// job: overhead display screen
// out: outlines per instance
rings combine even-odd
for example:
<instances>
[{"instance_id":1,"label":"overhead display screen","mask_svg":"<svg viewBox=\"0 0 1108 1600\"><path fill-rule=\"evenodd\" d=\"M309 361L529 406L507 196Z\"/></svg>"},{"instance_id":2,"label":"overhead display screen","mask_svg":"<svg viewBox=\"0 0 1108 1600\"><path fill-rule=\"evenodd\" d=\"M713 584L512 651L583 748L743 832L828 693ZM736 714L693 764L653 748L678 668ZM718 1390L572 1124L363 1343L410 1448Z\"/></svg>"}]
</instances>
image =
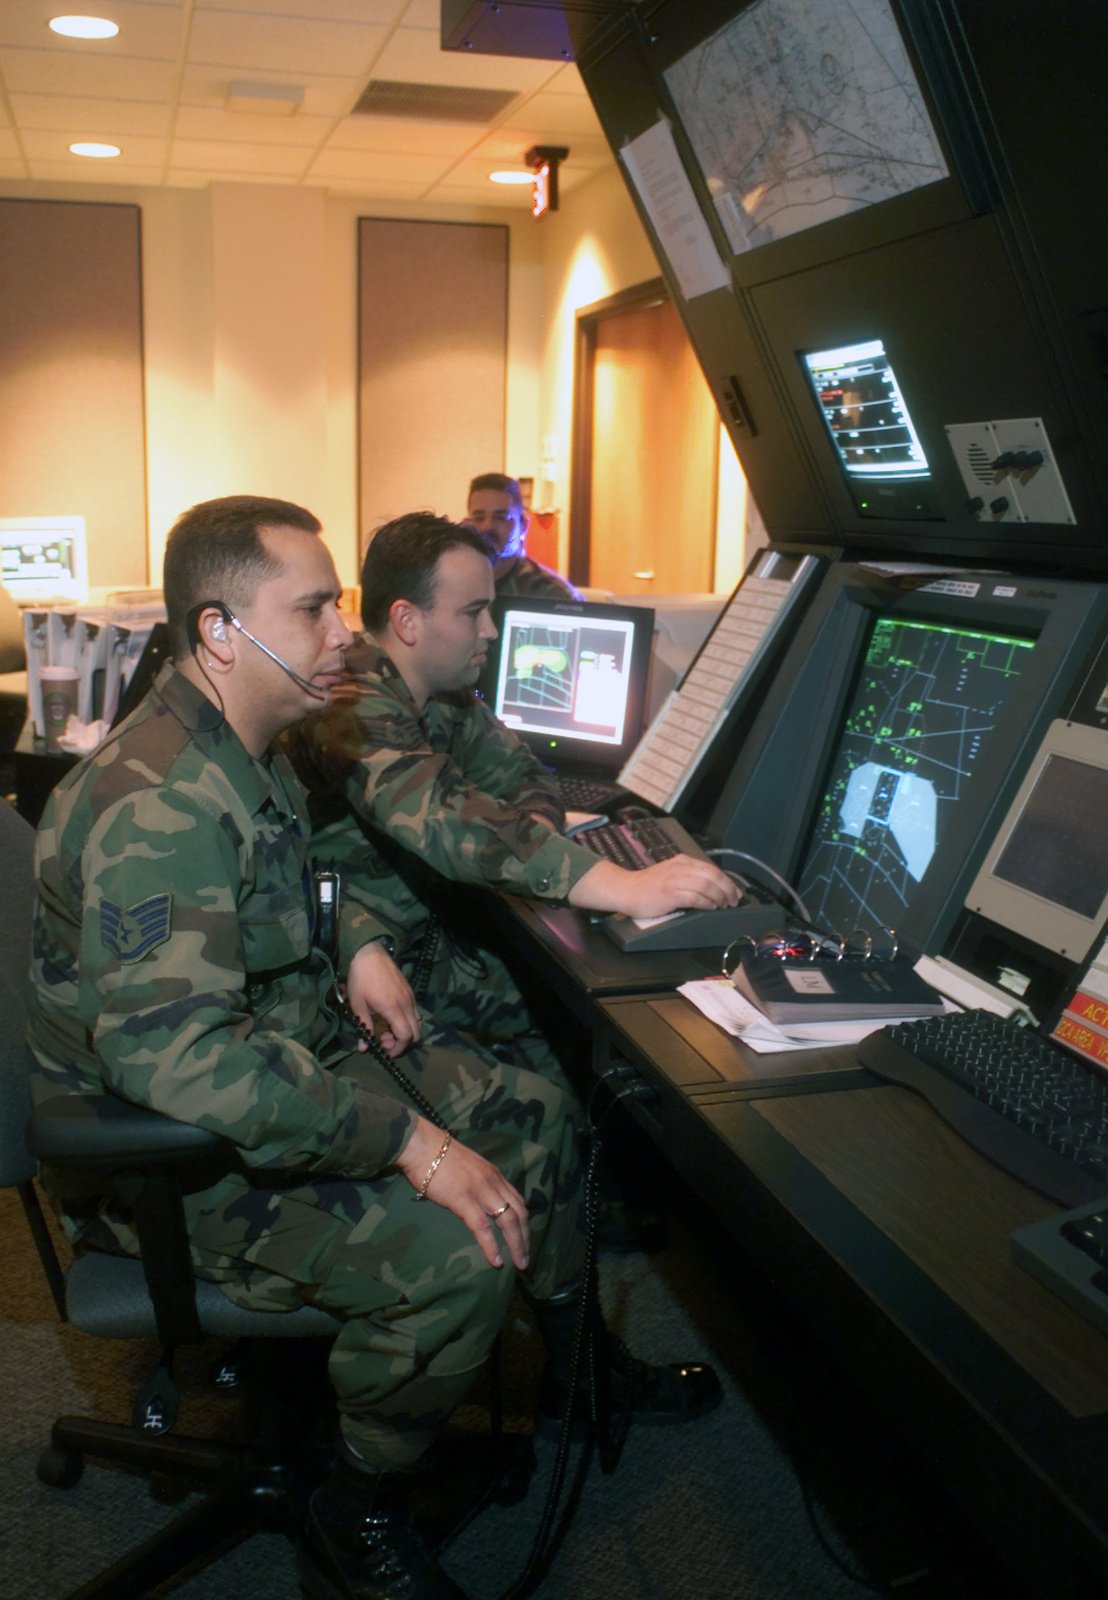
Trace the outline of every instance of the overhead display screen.
<instances>
[{"instance_id":1,"label":"overhead display screen","mask_svg":"<svg viewBox=\"0 0 1108 1600\"><path fill-rule=\"evenodd\" d=\"M888 0L756 0L737 17L673 64L665 73L667 87L695 153L732 250L738 254L946 178L950 174Z\"/></svg>"}]
</instances>

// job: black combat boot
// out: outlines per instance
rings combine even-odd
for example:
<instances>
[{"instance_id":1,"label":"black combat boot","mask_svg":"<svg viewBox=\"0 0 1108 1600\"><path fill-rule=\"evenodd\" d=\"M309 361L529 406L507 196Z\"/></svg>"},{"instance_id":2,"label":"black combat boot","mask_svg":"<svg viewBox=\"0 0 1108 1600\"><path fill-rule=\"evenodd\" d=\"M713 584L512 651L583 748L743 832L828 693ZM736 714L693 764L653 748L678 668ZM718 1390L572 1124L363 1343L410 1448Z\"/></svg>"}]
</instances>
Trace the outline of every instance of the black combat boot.
<instances>
[{"instance_id":1,"label":"black combat boot","mask_svg":"<svg viewBox=\"0 0 1108 1600\"><path fill-rule=\"evenodd\" d=\"M576 1436L584 1433L594 1414L602 1426L631 1424L668 1425L696 1420L717 1407L724 1393L714 1369L703 1363L687 1362L653 1365L636 1358L622 1340L607 1330L595 1300L587 1312L588 1327L574 1409ZM548 1358L540 1380L536 1427L542 1436L556 1436L561 1428L570 1381L581 1302L580 1288L550 1301L531 1303ZM595 1376L595 1402L591 1392L591 1375Z\"/></svg>"},{"instance_id":2,"label":"black combat boot","mask_svg":"<svg viewBox=\"0 0 1108 1600\"><path fill-rule=\"evenodd\" d=\"M297 1555L304 1600L465 1600L464 1592L446 1576L414 1525L406 1507L410 1474L377 1474L359 1466L353 1456L342 1446L330 1479L313 1494L305 1518Z\"/></svg>"}]
</instances>

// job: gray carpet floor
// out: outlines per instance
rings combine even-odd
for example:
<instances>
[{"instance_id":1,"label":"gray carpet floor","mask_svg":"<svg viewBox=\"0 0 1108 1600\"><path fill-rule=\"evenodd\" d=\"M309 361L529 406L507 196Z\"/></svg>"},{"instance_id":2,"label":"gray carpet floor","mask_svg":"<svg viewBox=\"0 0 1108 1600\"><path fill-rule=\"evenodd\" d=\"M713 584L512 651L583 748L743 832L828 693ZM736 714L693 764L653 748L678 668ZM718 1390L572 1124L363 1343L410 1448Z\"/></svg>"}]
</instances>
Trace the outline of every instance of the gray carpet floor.
<instances>
[{"instance_id":1,"label":"gray carpet floor","mask_svg":"<svg viewBox=\"0 0 1108 1600\"><path fill-rule=\"evenodd\" d=\"M687 1427L632 1430L619 1469L607 1476L591 1461L575 1518L537 1595L542 1600L850 1600L870 1592L904 1594L912 1600L1013 1600L1011 1583L994 1583L960 1538L954 1539L943 1508L922 1493L912 1468L886 1442L877 1419L866 1418L789 1314L747 1276L731 1245L686 1203L673 1216L670 1246L658 1255L606 1259L601 1266L606 1314L641 1356L657 1360L703 1357L717 1364L727 1394L722 1409ZM57 1323L17 1201L4 1195L0 1209L5 1258L0 1375L0 1597L4 1600L59 1600L181 1509L153 1498L147 1482L124 1470L91 1462L76 1487L66 1492L41 1485L34 1471L53 1416L70 1411L123 1420L135 1391L152 1369L154 1349L92 1339ZM554 1446L538 1440L538 1471L522 1504L487 1509L445 1551L444 1564L473 1600L493 1600L507 1589L526 1559L553 1460ZM265 1533L163 1592L184 1600L299 1600L292 1549L281 1535ZM505 1339L509 1420L524 1427L538 1361L537 1344L522 1307L509 1321ZM206 1433L233 1426L236 1399L203 1392L210 1352L194 1352L183 1365L189 1399L182 1409L181 1431ZM867 1582L862 1585L840 1569L826 1547Z\"/></svg>"}]
</instances>

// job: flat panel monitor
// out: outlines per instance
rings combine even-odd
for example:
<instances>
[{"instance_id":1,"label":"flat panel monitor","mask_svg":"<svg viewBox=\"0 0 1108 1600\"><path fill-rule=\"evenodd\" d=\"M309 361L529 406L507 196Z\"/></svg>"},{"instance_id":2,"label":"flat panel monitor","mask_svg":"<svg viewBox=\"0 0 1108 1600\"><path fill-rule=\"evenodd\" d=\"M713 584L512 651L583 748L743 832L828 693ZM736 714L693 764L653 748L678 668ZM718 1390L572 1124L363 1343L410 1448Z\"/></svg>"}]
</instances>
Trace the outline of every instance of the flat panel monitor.
<instances>
[{"instance_id":1,"label":"flat panel monitor","mask_svg":"<svg viewBox=\"0 0 1108 1600\"><path fill-rule=\"evenodd\" d=\"M496 599L492 610L499 633L482 676L482 691L495 714L555 770L615 775L629 757L642 734L654 617L652 608L508 597Z\"/></svg>"},{"instance_id":2,"label":"flat panel monitor","mask_svg":"<svg viewBox=\"0 0 1108 1600\"><path fill-rule=\"evenodd\" d=\"M801 362L838 461L859 514L868 517L933 517L939 514L931 489L931 470L905 398L882 339L876 336L822 350L801 352Z\"/></svg>"},{"instance_id":3,"label":"flat panel monitor","mask_svg":"<svg viewBox=\"0 0 1108 1600\"><path fill-rule=\"evenodd\" d=\"M948 178L949 169L889 0L756 0L665 69L665 81L731 248L736 255Z\"/></svg>"},{"instance_id":4,"label":"flat panel monitor","mask_svg":"<svg viewBox=\"0 0 1108 1600\"><path fill-rule=\"evenodd\" d=\"M899 928L944 848L959 835L960 815L982 773L988 774L993 734L1006 707L1011 704L1036 644L1027 634L892 614L875 616L854 689L844 709L808 847L798 875L798 889L815 924L837 930Z\"/></svg>"},{"instance_id":5,"label":"flat panel monitor","mask_svg":"<svg viewBox=\"0 0 1108 1600\"><path fill-rule=\"evenodd\" d=\"M1108 731L1056 719L1051 725L967 896L966 908L1048 950L1081 962L1108 920Z\"/></svg>"},{"instance_id":6,"label":"flat panel monitor","mask_svg":"<svg viewBox=\"0 0 1108 1600\"><path fill-rule=\"evenodd\" d=\"M794 886L813 920L839 932L892 926L907 954L939 954L960 916L967 893L1051 721L1067 714L1108 618L1108 588L1100 584L968 570L936 573L875 569L845 560L830 567L780 666L704 826L715 842L755 855Z\"/></svg>"},{"instance_id":7,"label":"flat panel monitor","mask_svg":"<svg viewBox=\"0 0 1108 1600\"><path fill-rule=\"evenodd\" d=\"M87 602L89 592L85 517L62 515L53 517L0 518L0 581L18 603Z\"/></svg>"}]
</instances>

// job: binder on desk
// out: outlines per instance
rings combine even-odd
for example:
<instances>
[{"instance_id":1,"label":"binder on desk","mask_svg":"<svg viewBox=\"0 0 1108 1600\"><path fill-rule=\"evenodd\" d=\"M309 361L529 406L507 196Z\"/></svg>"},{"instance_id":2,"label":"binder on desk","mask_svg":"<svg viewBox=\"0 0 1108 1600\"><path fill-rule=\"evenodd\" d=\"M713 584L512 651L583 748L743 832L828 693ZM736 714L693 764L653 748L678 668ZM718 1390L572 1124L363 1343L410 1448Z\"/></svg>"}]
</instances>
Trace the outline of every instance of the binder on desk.
<instances>
[{"instance_id":1,"label":"binder on desk","mask_svg":"<svg viewBox=\"0 0 1108 1600\"><path fill-rule=\"evenodd\" d=\"M947 1007L941 995L920 977L906 958L899 956L891 960L845 958L838 961L784 961L774 956L745 955L732 976L736 989L776 1024L922 1017L942 1014Z\"/></svg>"}]
</instances>

